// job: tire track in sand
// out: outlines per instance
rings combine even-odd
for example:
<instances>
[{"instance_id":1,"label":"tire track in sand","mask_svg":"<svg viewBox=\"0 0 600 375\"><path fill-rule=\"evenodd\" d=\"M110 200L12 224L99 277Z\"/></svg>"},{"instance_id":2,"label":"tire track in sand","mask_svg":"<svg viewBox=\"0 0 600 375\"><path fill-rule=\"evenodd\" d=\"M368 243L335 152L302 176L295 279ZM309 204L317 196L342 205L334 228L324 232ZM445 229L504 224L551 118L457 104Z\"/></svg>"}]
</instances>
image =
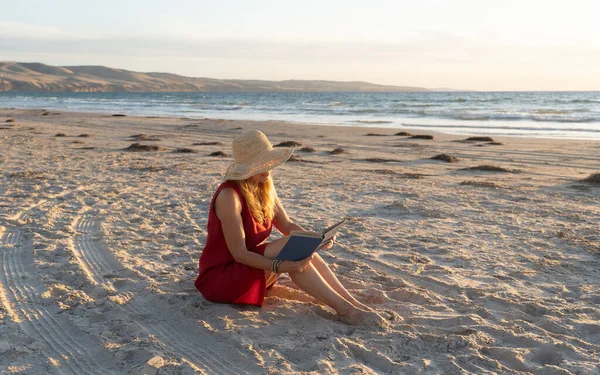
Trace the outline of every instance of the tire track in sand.
<instances>
[{"instance_id":1,"label":"tire track in sand","mask_svg":"<svg viewBox=\"0 0 600 375\"><path fill-rule=\"evenodd\" d=\"M263 369L259 368L254 362L246 361L242 364L236 364L219 355L219 346L225 351L238 350L222 344L202 330L196 322L184 318L178 319L178 312L163 307L164 304L158 303L154 299L145 303L132 292L126 291L120 294L127 299L127 303L116 305L132 317L141 329L149 335L152 335L196 371L208 374L223 375L261 373ZM117 290L112 281L107 279L105 275L114 275L115 272L124 268L105 247L101 237L103 233L101 227L101 221L92 215L85 213L78 219L74 226L80 234L74 241L74 251L82 267L87 268L86 274L94 285L99 285L111 291ZM148 311L154 311L157 317L148 317ZM248 369L256 369L250 373ZM239 358L245 357L240 353ZM121 288L127 287L125 283Z\"/></svg>"},{"instance_id":2,"label":"tire track in sand","mask_svg":"<svg viewBox=\"0 0 600 375\"><path fill-rule=\"evenodd\" d=\"M9 298L9 293L7 288L9 284L2 278L0 281L0 302L5 311L8 313L10 320L18 324L22 322L21 318L19 316L13 307L13 305ZM21 239L18 232L14 231L6 231L6 228L2 227L2 229L0 233L1 237L0 243L4 245L15 245L21 241ZM1 255L0 258L1 260L3 258L4 254Z\"/></svg>"},{"instance_id":3,"label":"tire track in sand","mask_svg":"<svg viewBox=\"0 0 600 375\"><path fill-rule=\"evenodd\" d=\"M112 374L117 373L113 369L100 365L96 359L112 355L87 334L76 327L70 322L68 316L60 316L48 310L34 286L34 281L39 280L34 261L34 243L32 239L27 239L20 227L25 224L35 224L35 219L32 215L34 209L41 209L45 206L57 203L60 199L83 188L79 187L71 191L65 191L42 200L23 209L9 220L13 221L14 228L4 228L0 244L0 284L5 285L7 289L2 291L14 315L14 320L19 326L22 332L41 343L48 358L47 369L52 368L61 374Z\"/></svg>"},{"instance_id":4,"label":"tire track in sand","mask_svg":"<svg viewBox=\"0 0 600 375\"><path fill-rule=\"evenodd\" d=\"M97 250L101 245L95 244L98 240L97 237L101 230L99 221L92 216L85 214L77 218L74 226L77 233L80 233L73 240L74 251L73 252L78 263L89 279L95 285L99 285L111 291L115 291L112 283L106 282L105 277L106 273L114 271L121 268L117 262L110 262L110 259Z\"/></svg>"},{"instance_id":5,"label":"tire track in sand","mask_svg":"<svg viewBox=\"0 0 600 375\"><path fill-rule=\"evenodd\" d=\"M23 332L40 342L45 343L45 347L49 353L49 360L57 371L62 374L106 374L112 372L102 366L94 359L98 353L91 353L88 349L88 338L64 318L51 313L45 308L38 293L28 281L31 277L31 273L26 269L34 269L33 256L33 241L27 240L19 228L6 231L2 238L2 255L0 263L1 275L0 281L7 286L7 298L13 309Z\"/></svg>"}]
</instances>

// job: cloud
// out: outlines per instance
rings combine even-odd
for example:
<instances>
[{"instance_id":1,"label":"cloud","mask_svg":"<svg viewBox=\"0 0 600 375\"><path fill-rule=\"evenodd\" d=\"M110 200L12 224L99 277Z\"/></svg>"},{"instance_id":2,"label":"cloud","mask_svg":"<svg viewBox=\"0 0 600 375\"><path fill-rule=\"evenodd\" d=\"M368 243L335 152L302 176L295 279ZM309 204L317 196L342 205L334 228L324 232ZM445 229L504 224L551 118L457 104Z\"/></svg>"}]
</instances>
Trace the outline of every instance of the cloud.
<instances>
[{"instance_id":1,"label":"cloud","mask_svg":"<svg viewBox=\"0 0 600 375\"><path fill-rule=\"evenodd\" d=\"M425 57L429 58L433 55L450 55L454 49L464 45L464 39L447 35L422 35L396 42L338 42L314 40L253 38L179 38L143 37L77 38L54 29L54 34L46 32L44 28L30 28L27 37L14 32L19 28L12 28L7 34L0 28L0 49L4 54L19 53L96 53L122 55L145 55L149 56L160 55L186 58L229 59L246 58L283 61L288 60L327 60L342 61L350 59L361 61L370 61L382 59L414 58ZM41 33L43 37L32 37Z\"/></svg>"},{"instance_id":2,"label":"cloud","mask_svg":"<svg viewBox=\"0 0 600 375\"><path fill-rule=\"evenodd\" d=\"M596 61L599 51L588 45L572 44L549 46L515 44L491 35L458 35L446 32L427 31L406 33L394 41L364 41L356 40L343 42L324 39L316 39L249 37L241 38L208 37L204 38L144 36L104 37L74 35L52 27L17 23L0 23L0 51L5 56L45 54L59 55L85 54L121 57L125 56L154 58L159 57L176 59L251 59L257 61L278 61L282 62L313 61L339 63L352 62L376 62L406 65L414 64L441 65L479 64L493 66L502 63L517 65L539 62L544 55L564 62L566 55L589 57Z\"/></svg>"},{"instance_id":3,"label":"cloud","mask_svg":"<svg viewBox=\"0 0 600 375\"><path fill-rule=\"evenodd\" d=\"M600 49L586 43L568 43L549 46L515 44L500 38L495 39L479 35L459 35L442 32L415 32L394 41L341 41L290 38L230 37L197 38L136 36L120 37L76 37L52 28L25 27L27 34L16 33L20 26L7 29L0 23L0 55L11 60L42 62L55 65L102 65L140 71L162 71L194 76L206 76L228 78L286 79L291 78L308 79L364 80L380 83L420 86L444 86L498 89L522 89L537 87L534 82L551 83L560 77L565 83L572 77L573 86L578 81L581 88L596 87L599 83L590 77L600 77Z\"/></svg>"},{"instance_id":4,"label":"cloud","mask_svg":"<svg viewBox=\"0 0 600 375\"><path fill-rule=\"evenodd\" d=\"M54 27L14 22L4 22L0 21L0 37L4 39L11 39L23 41L40 40L71 40L75 38L75 36Z\"/></svg>"},{"instance_id":5,"label":"cloud","mask_svg":"<svg viewBox=\"0 0 600 375\"><path fill-rule=\"evenodd\" d=\"M600 50L580 45L568 45L552 47L515 45L502 42L491 43L478 37L458 36L446 33L417 33L412 38L394 42L341 42L287 39L241 38L108 37L102 38L76 38L58 33L54 37L34 38L10 35L5 36L0 33L0 54L14 60L14 56L55 56L54 62L59 57L68 64L73 55L88 56L88 61L93 61L94 56L103 61L121 61L125 58L136 60L147 59L171 61L173 66L169 71L177 71L177 61L196 60L220 62L230 60L229 67L239 63L240 68L232 70L232 75L243 72L244 64L250 61L258 63L280 64L280 69L285 71L287 65L316 63L334 66L350 65L357 66L361 64L394 67L394 72L401 69L446 71L447 73L471 71L489 74L511 70L516 72L537 69L544 71L555 71L554 67L584 70L593 64L600 64Z\"/></svg>"}]
</instances>

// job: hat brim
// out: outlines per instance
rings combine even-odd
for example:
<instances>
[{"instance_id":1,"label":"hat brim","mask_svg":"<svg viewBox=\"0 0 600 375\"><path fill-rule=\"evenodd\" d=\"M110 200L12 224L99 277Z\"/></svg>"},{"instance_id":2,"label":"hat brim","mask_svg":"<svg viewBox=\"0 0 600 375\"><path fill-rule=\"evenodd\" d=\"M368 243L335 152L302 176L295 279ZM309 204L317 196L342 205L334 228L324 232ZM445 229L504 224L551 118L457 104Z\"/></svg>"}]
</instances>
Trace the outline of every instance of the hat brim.
<instances>
[{"instance_id":1,"label":"hat brim","mask_svg":"<svg viewBox=\"0 0 600 375\"><path fill-rule=\"evenodd\" d=\"M244 180L256 174L265 172L274 168L288 160L292 154L294 150L293 148L284 148L282 149L273 149L265 153L258 161L251 163L233 163L228 167L223 180Z\"/></svg>"}]
</instances>

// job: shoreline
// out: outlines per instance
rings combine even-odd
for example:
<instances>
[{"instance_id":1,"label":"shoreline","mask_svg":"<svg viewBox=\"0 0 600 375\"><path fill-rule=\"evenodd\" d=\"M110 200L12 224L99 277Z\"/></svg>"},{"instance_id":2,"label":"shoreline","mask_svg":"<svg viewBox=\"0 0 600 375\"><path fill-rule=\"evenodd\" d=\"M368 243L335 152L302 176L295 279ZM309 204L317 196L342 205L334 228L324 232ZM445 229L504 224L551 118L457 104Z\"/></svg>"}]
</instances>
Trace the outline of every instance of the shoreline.
<instances>
[{"instance_id":1,"label":"shoreline","mask_svg":"<svg viewBox=\"0 0 600 375\"><path fill-rule=\"evenodd\" d=\"M397 373L443 374L472 373L597 374L600 369L600 236L600 184L581 181L600 170L600 141L543 139L493 136L493 141L466 142L467 135L452 135L426 131L410 131L416 135L433 135L433 140L396 136L390 128L300 125L276 121L257 122L241 120L116 116L94 113L0 109L0 254L0 372L40 374L51 372L135 374L152 373L292 374L305 373L339 375ZM269 291L262 308L208 303L192 286L204 241L210 201L232 159L231 140L246 128L263 130L272 143L298 142L294 157L272 171L277 193L291 219L308 229L328 227L341 217L348 217L333 249L320 254L351 293L383 315L388 325L380 330L344 325L330 309L305 294L285 275ZM133 143L157 147L148 153L127 150ZM431 158L443 154L455 157L454 163Z\"/></svg>"},{"instance_id":2,"label":"shoreline","mask_svg":"<svg viewBox=\"0 0 600 375\"><path fill-rule=\"evenodd\" d=\"M596 96L588 93L524 93L520 94L492 93L438 93L427 95L416 93L383 93L379 96L366 93L131 93L105 93L93 94L56 93L48 95L32 93L20 95L10 94L2 96L3 107L27 108L33 106L40 108L55 108L60 111L67 107L74 111L110 113L122 111L126 114L144 116L162 116L200 118L226 118L230 120L283 121L297 123L330 124L337 126L372 125L368 122L382 123L378 127L404 130L408 128L431 129L450 134L473 134L554 139L600 139L599 103Z\"/></svg>"},{"instance_id":3,"label":"shoreline","mask_svg":"<svg viewBox=\"0 0 600 375\"><path fill-rule=\"evenodd\" d=\"M409 126L393 127L377 126L378 124L369 125L369 121L355 120L356 125L352 125L344 123L335 124L331 123L323 123L292 121L277 119L264 120L221 118L217 117L204 117L168 116L162 115L158 116L130 115L126 113L117 113L110 111L87 112L83 111L75 111L60 109L52 109L4 108L0 107L0 111L4 111L7 113L17 112L16 113L24 112L28 117L27 113L46 112L59 112L77 116L106 116L111 117L115 115L124 117L144 119L155 119L159 118L195 121L208 120L219 122L259 123L264 124L273 123L273 122L295 126L325 127L336 128L361 129L365 131L373 130L384 133L388 132L409 131L417 132L421 134L430 134L458 138L472 136L476 136L483 137L487 136L502 139L520 139L558 142L563 141L600 142L600 139L577 138L544 137L542 136L534 137L527 135L509 135L490 133L456 133L444 132L436 130L430 130L431 126L419 127L419 124Z\"/></svg>"}]
</instances>

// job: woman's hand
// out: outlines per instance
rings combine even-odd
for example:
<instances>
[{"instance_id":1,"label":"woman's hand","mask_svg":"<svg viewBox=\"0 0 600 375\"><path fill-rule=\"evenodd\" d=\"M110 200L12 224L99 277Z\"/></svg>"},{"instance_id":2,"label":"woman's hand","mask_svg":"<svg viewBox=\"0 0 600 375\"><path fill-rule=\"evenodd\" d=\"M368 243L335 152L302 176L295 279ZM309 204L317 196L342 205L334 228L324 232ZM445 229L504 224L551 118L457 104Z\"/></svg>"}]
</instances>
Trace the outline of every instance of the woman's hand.
<instances>
[{"instance_id":1,"label":"woman's hand","mask_svg":"<svg viewBox=\"0 0 600 375\"><path fill-rule=\"evenodd\" d=\"M321 248L321 249L326 250L328 250L332 248L334 244L334 242L336 238L336 236L334 236L324 244Z\"/></svg>"},{"instance_id":2,"label":"woman's hand","mask_svg":"<svg viewBox=\"0 0 600 375\"><path fill-rule=\"evenodd\" d=\"M313 258L314 254L309 257L298 261L284 261L279 265L278 270L279 273L300 272L304 271L310 264Z\"/></svg>"}]
</instances>

